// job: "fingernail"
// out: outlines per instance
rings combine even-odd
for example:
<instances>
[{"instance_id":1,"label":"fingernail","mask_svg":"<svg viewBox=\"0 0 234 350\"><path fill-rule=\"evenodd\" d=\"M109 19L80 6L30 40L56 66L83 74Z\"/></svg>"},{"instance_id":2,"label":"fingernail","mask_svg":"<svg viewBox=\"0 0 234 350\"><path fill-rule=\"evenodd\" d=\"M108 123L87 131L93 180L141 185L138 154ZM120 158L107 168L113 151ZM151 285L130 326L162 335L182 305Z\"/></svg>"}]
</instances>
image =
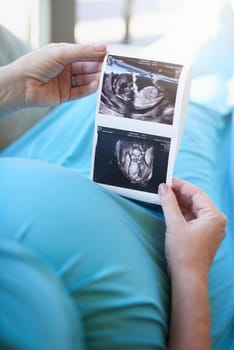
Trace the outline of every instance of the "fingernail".
<instances>
[{"instance_id":1,"label":"fingernail","mask_svg":"<svg viewBox=\"0 0 234 350\"><path fill-rule=\"evenodd\" d=\"M106 45L104 44L97 44L94 46L96 51L106 51Z\"/></svg>"},{"instance_id":2,"label":"fingernail","mask_svg":"<svg viewBox=\"0 0 234 350\"><path fill-rule=\"evenodd\" d=\"M169 189L167 185L168 184L162 183L159 185L158 191L159 195L163 195L167 193Z\"/></svg>"}]
</instances>

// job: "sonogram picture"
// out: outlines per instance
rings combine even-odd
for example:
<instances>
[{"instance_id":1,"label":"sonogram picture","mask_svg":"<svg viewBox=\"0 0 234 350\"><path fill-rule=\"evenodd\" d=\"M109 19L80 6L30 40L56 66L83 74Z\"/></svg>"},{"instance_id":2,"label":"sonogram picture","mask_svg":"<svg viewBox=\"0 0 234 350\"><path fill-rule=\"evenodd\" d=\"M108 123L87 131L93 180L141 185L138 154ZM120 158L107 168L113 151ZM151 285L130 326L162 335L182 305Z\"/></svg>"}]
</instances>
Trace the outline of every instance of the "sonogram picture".
<instances>
[{"instance_id":1,"label":"sonogram picture","mask_svg":"<svg viewBox=\"0 0 234 350\"><path fill-rule=\"evenodd\" d=\"M171 183L176 154L181 134L188 96L190 81L190 71L180 64L160 61L139 57L130 57L108 54L103 68L99 91L94 135L92 165L92 180L124 196L152 204L159 204L157 189L161 182Z\"/></svg>"}]
</instances>

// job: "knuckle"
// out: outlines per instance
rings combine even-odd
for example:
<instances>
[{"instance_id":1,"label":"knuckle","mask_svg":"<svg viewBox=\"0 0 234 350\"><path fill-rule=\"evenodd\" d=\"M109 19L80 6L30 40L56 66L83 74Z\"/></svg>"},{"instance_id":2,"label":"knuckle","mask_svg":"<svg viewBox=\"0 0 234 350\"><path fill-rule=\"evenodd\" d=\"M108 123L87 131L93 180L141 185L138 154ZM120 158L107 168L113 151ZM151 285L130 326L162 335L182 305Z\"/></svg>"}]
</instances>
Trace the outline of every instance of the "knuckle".
<instances>
[{"instance_id":1,"label":"knuckle","mask_svg":"<svg viewBox=\"0 0 234 350\"><path fill-rule=\"evenodd\" d=\"M227 232L225 231L227 230L223 230L222 233L222 237L220 238L224 239L224 237L225 237Z\"/></svg>"},{"instance_id":2,"label":"knuckle","mask_svg":"<svg viewBox=\"0 0 234 350\"><path fill-rule=\"evenodd\" d=\"M215 218L215 224L218 225L216 226L220 228L220 230L225 231L227 222L227 218L226 215L221 212L218 212Z\"/></svg>"},{"instance_id":3,"label":"knuckle","mask_svg":"<svg viewBox=\"0 0 234 350\"><path fill-rule=\"evenodd\" d=\"M220 225L224 227L225 229L227 222L227 218L225 214L221 213L220 216Z\"/></svg>"}]
</instances>

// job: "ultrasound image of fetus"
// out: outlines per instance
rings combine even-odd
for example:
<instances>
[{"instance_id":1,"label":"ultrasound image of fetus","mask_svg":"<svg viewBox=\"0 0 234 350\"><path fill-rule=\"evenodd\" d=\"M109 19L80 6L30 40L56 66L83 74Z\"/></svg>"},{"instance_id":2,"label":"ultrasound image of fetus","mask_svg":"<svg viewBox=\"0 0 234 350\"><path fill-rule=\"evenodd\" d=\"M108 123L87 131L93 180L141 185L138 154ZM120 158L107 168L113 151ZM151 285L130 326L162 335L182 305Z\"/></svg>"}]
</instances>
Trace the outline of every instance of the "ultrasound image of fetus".
<instances>
[{"instance_id":1,"label":"ultrasound image of fetus","mask_svg":"<svg viewBox=\"0 0 234 350\"><path fill-rule=\"evenodd\" d=\"M125 73L119 74L110 73L110 74L104 73L103 84L101 98L100 113L118 116L130 117L133 110L134 91L133 90L133 78L132 74Z\"/></svg>"},{"instance_id":2,"label":"ultrasound image of fetus","mask_svg":"<svg viewBox=\"0 0 234 350\"><path fill-rule=\"evenodd\" d=\"M162 80L160 81L147 76L142 76L138 74L126 73L117 74L113 73L104 73L103 86L101 96L101 102L99 112L105 114L125 117L126 118L154 121L161 123L169 124L173 123L174 106L176 93L176 84Z\"/></svg>"},{"instance_id":3,"label":"ultrasound image of fetus","mask_svg":"<svg viewBox=\"0 0 234 350\"><path fill-rule=\"evenodd\" d=\"M133 89L133 78L132 74L123 73L121 74L113 74L112 77L112 86L113 90L117 96L121 97L124 100L129 101L127 100L131 100L134 98Z\"/></svg>"},{"instance_id":4,"label":"ultrasound image of fetus","mask_svg":"<svg viewBox=\"0 0 234 350\"><path fill-rule=\"evenodd\" d=\"M143 187L147 186L152 177L153 171L153 167L154 157L153 148L151 145L150 147L143 142L133 142L122 140L117 140L115 148L115 155L117 159L118 167L123 175L133 184L139 185Z\"/></svg>"},{"instance_id":5,"label":"ultrasound image of fetus","mask_svg":"<svg viewBox=\"0 0 234 350\"><path fill-rule=\"evenodd\" d=\"M135 109L140 111L146 109L154 107L158 102L162 101L163 97L160 93L159 90L150 78L146 77L142 77L136 76L136 78L134 84L135 90L134 88L135 93L134 98L134 105Z\"/></svg>"}]
</instances>

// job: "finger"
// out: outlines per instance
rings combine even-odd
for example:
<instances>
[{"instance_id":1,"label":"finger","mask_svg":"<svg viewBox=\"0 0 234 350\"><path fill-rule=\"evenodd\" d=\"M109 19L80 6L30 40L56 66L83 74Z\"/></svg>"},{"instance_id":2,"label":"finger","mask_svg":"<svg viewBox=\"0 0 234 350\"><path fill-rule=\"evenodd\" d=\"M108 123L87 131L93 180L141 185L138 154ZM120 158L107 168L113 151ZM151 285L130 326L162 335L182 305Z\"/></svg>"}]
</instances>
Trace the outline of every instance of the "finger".
<instances>
[{"instance_id":1,"label":"finger","mask_svg":"<svg viewBox=\"0 0 234 350\"><path fill-rule=\"evenodd\" d=\"M159 193L160 201L163 211L166 223L167 229L170 231L175 231L175 230L177 226L179 231L181 227L181 226L185 224L185 220L181 211L175 195L172 190L168 185L164 184L160 184L159 189Z\"/></svg>"},{"instance_id":2,"label":"finger","mask_svg":"<svg viewBox=\"0 0 234 350\"><path fill-rule=\"evenodd\" d=\"M99 82L99 80L95 80L84 86L79 86L75 88L72 88L70 94L70 99L73 100L87 96L93 93L97 90Z\"/></svg>"},{"instance_id":3,"label":"finger","mask_svg":"<svg viewBox=\"0 0 234 350\"><path fill-rule=\"evenodd\" d=\"M101 71L102 67L102 63L96 61L90 62L81 61L72 63L71 68L72 75L73 74L83 74L96 73Z\"/></svg>"},{"instance_id":4,"label":"finger","mask_svg":"<svg viewBox=\"0 0 234 350\"><path fill-rule=\"evenodd\" d=\"M62 103L68 101L70 96L70 90L68 87L70 86L71 82L71 78L70 65L66 65L64 69L61 72L58 78L57 79L59 90L60 99L60 103Z\"/></svg>"},{"instance_id":5,"label":"finger","mask_svg":"<svg viewBox=\"0 0 234 350\"><path fill-rule=\"evenodd\" d=\"M188 183L182 180L178 180L173 180L173 191L175 189L176 194L178 199L178 192L180 192L185 199L186 196L186 202L190 201L191 203L190 211L195 217L200 219L200 222L206 222L215 227L218 233L218 239L219 245L226 233L226 227L227 219L225 215L219 210L208 196L201 190L195 186Z\"/></svg>"},{"instance_id":6,"label":"finger","mask_svg":"<svg viewBox=\"0 0 234 350\"><path fill-rule=\"evenodd\" d=\"M88 74L73 76L73 80L74 78L78 87L79 86L87 85L93 81L98 80L99 80L100 76L100 73L95 73L93 74Z\"/></svg>"},{"instance_id":7,"label":"finger","mask_svg":"<svg viewBox=\"0 0 234 350\"><path fill-rule=\"evenodd\" d=\"M51 44L47 46L47 49L51 51L50 54L59 62L64 65L70 63L81 60L86 59L100 58L105 56L106 50L106 45L102 44L96 45L82 45L63 43L57 43L55 44Z\"/></svg>"},{"instance_id":8,"label":"finger","mask_svg":"<svg viewBox=\"0 0 234 350\"><path fill-rule=\"evenodd\" d=\"M175 193L178 201L180 205L191 210L195 216L204 215L204 211L208 213L210 211L218 210L210 198L200 189L194 185L191 184L185 181L177 179L173 179L172 186L173 190Z\"/></svg>"}]
</instances>

